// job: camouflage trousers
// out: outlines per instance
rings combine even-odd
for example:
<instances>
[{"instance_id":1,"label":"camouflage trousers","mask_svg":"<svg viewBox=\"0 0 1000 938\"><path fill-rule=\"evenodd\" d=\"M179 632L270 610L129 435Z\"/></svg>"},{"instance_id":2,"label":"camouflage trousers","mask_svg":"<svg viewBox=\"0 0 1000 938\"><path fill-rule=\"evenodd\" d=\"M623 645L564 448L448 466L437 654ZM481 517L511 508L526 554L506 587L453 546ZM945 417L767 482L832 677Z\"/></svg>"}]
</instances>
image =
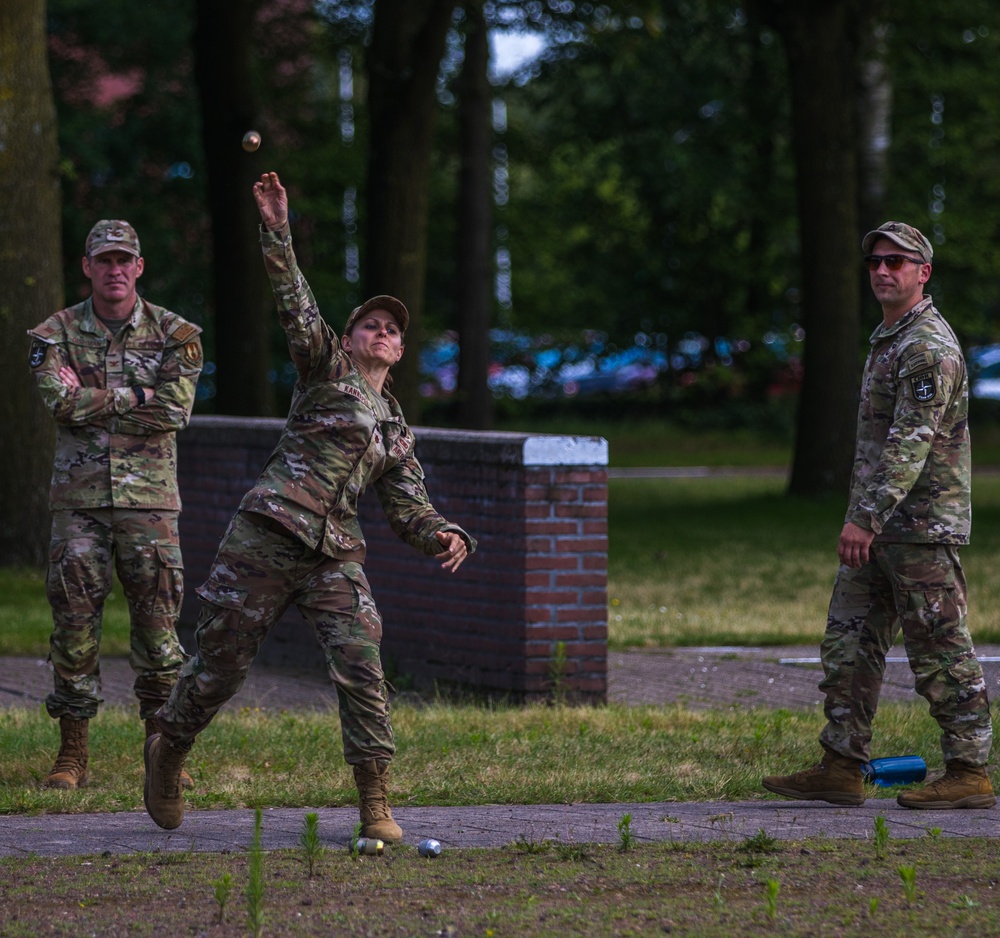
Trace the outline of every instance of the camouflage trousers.
<instances>
[{"instance_id":1,"label":"camouflage trousers","mask_svg":"<svg viewBox=\"0 0 1000 938\"><path fill-rule=\"evenodd\" d=\"M143 719L151 717L169 695L184 657L175 629L183 595L183 567L178 534L178 511L99 508L85 510L60 510L53 513L46 591L52 610L54 626L50 642L50 660L54 668L54 691L46 698L46 708L51 717L94 718L102 701L99 656L104 603L112 591L112 563L117 573L130 613L130 663L135 675L134 689Z\"/></svg>"},{"instance_id":2,"label":"camouflage trousers","mask_svg":"<svg viewBox=\"0 0 1000 938\"><path fill-rule=\"evenodd\" d=\"M163 735L179 748L190 749L196 736L208 725L220 708L240 690L262 642L290 604L294 603L314 629L338 695L344 758L351 765L373 758L390 759L395 752L387 689L380 658L382 623L361 564L335 560L312 549L272 520L250 512L238 512L226 532L206 582L198 591L203 605L196 632L197 653L183 666L175 689L156 717Z\"/></svg>"},{"instance_id":3,"label":"camouflage trousers","mask_svg":"<svg viewBox=\"0 0 1000 938\"><path fill-rule=\"evenodd\" d=\"M820 650L825 676L818 687L827 694L824 707L827 723L819 739L830 748L849 757L868 762L872 728L884 674L886 656L901 629L907 657L915 679L915 689L929 702L931 714L941 727L941 744L945 761L958 760L974 766L986 765L990 751L992 734L989 703L984 679L966 623L966 583L956 547L944 545L875 542L869 562L859 568L840 567L830 605L827 628Z\"/></svg>"}]
</instances>

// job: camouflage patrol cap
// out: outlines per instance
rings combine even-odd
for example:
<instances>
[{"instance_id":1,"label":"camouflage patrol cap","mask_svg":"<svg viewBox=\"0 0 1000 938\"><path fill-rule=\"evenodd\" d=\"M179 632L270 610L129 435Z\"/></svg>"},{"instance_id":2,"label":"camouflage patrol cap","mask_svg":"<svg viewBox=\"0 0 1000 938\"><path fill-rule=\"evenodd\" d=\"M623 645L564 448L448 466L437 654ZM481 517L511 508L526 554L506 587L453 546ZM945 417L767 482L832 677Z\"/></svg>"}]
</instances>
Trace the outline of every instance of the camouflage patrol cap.
<instances>
[{"instance_id":1,"label":"camouflage patrol cap","mask_svg":"<svg viewBox=\"0 0 1000 938\"><path fill-rule=\"evenodd\" d=\"M396 319L401 331L405 333L409 320L409 314L407 308L400 300L388 295L378 295L367 300L351 312L344 327L344 334L348 335L355 324L362 316L374 310L380 309L389 313Z\"/></svg>"},{"instance_id":2,"label":"camouflage patrol cap","mask_svg":"<svg viewBox=\"0 0 1000 938\"><path fill-rule=\"evenodd\" d=\"M865 253L869 253L873 244L880 238L886 238L903 248L918 253L925 263L932 263L933 249L927 238L917 229L904 223L891 221L884 224L877 229L866 234L862 242L862 248Z\"/></svg>"},{"instance_id":3,"label":"camouflage patrol cap","mask_svg":"<svg viewBox=\"0 0 1000 938\"><path fill-rule=\"evenodd\" d=\"M86 240L85 251L87 257L114 250L124 251L137 257L141 257L141 250L138 236L134 229L126 220L105 219L97 222L90 231Z\"/></svg>"}]
</instances>

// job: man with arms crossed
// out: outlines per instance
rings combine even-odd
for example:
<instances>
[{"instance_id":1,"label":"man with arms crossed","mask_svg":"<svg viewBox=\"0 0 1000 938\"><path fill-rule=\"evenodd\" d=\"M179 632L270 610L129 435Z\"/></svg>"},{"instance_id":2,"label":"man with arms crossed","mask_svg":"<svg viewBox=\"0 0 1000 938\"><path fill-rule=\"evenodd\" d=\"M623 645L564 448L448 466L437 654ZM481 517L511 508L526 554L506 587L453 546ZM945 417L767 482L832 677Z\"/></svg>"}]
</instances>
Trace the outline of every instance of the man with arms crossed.
<instances>
[{"instance_id":1,"label":"man with arms crossed","mask_svg":"<svg viewBox=\"0 0 1000 938\"><path fill-rule=\"evenodd\" d=\"M99 220L86 240L83 273L91 281L92 295L82 303L56 313L31 331L29 364L45 404L57 423L57 440L50 494L52 521L47 591L54 619L50 656L54 669L54 691L45 699L49 715L60 721L61 747L45 786L73 790L88 783L88 725L101 705L99 651L103 606L112 588L111 566L113 559L130 612L130 663L136 675L134 688L148 735L152 716L169 695L184 657L175 630L183 592L183 573L178 534L179 495L176 477L176 431L188 425L202 363L201 328L137 296L136 283L145 268L137 233L126 220Z\"/></svg>"}]
</instances>

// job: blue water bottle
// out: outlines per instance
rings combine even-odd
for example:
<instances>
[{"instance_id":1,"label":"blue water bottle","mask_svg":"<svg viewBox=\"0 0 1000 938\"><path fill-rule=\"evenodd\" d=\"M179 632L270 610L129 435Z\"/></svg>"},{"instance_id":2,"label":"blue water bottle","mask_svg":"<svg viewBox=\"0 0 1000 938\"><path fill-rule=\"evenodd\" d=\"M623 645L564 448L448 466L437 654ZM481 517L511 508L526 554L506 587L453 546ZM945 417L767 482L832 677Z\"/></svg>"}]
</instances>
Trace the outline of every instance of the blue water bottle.
<instances>
[{"instance_id":1,"label":"blue water bottle","mask_svg":"<svg viewBox=\"0 0 1000 938\"><path fill-rule=\"evenodd\" d=\"M876 759L862 765L862 773L865 781L876 786L885 787L908 784L923 781L926 776L926 765L922 757L915 755L908 755Z\"/></svg>"}]
</instances>

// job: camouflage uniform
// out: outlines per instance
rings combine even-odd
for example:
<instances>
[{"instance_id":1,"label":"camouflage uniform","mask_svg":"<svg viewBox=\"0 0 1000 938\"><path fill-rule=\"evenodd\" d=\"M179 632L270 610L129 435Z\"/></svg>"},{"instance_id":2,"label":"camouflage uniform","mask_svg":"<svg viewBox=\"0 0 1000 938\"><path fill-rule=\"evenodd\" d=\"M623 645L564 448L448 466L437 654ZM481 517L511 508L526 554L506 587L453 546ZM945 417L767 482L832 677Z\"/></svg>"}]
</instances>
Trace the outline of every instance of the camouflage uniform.
<instances>
[{"instance_id":1,"label":"camouflage uniform","mask_svg":"<svg viewBox=\"0 0 1000 938\"><path fill-rule=\"evenodd\" d=\"M50 716L89 720L102 702L98 656L103 605L112 588L111 565L113 556L131 614L131 664L136 673L135 688L142 718L151 717L170 691L184 656L175 632L184 583L176 520L181 506L176 479L176 431L188 425L202 362L200 328L169 311L138 298L131 316L114 336L95 313L92 298L53 315L33 330L29 363L44 401L57 423L57 440L50 494L53 521L47 589L54 620L50 657L55 669L54 691L45 702ZM59 368L71 366L84 386L75 389L61 383ZM131 388L149 389L151 398L133 407Z\"/></svg>"},{"instance_id":2,"label":"camouflage uniform","mask_svg":"<svg viewBox=\"0 0 1000 938\"><path fill-rule=\"evenodd\" d=\"M410 545L430 556L441 552L436 532L458 532L472 552L476 541L436 512L428 499L422 470L414 454L414 438L395 399L387 392L377 395L340 346L337 336L320 316L313 296L296 263L288 228L261 234L264 258L298 378L283 435L226 533L206 583L198 590L203 606L196 634L197 654L185 664L170 699L156 716L163 735L176 749L187 749L223 704L238 691L263 640L289 604L294 603L314 627L338 693L345 760L350 764L392 757L394 750L387 692L379 654L382 625L364 573L365 544L357 516L358 499L371 483L394 531Z\"/></svg>"},{"instance_id":3,"label":"camouflage uniform","mask_svg":"<svg viewBox=\"0 0 1000 938\"><path fill-rule=\"evenodd\" d=\"M966 586L957 548L969 541L971 522L971 467L966 366L957 339L928 296L889 328L881 324L873 334L863 379L854 470L846 520L875 533L868 562L856 569L839 567L822 647L826 724L820 740L834 752L866 762L887 654L900 628L918 692L926 698L942 732L943 758L978 766L986 764L991 746L991 722L985 682L966 623Z\"/></svg>"}]
</instances>

